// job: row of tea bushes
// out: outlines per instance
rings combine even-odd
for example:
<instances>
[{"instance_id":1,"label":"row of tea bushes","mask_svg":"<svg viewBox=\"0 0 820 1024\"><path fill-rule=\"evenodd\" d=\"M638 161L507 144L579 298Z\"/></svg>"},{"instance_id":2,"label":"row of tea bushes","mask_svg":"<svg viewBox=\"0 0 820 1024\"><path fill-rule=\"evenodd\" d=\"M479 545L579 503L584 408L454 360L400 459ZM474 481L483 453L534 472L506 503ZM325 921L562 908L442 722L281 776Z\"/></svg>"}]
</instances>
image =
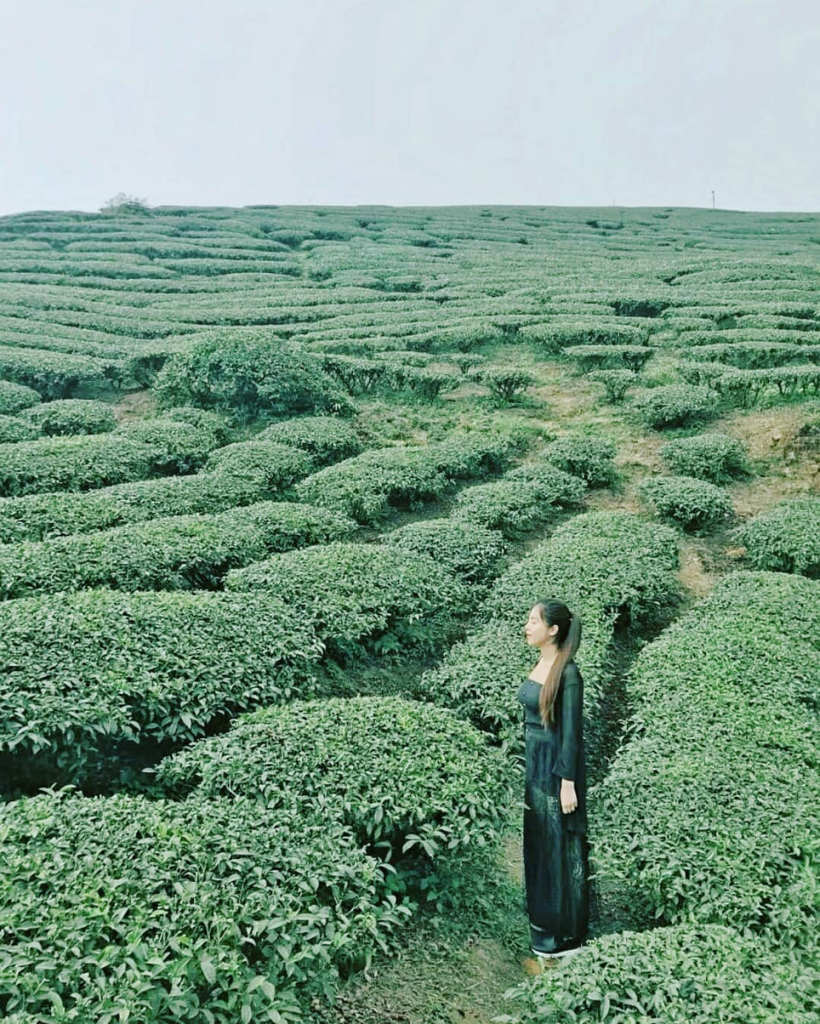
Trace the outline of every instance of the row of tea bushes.
<instances>
[{"instance_id":1,"label":"row of tea bushes","mask_svg":"<svg viewBox=\"0 0 820 1024\"><path fill-rule=\"evenodd\" d=\"M117 384L123 381L124 364L122 360L98 358L94 356L47 351L43 349L14 347L0 345L0 378L34 389L45 399L67 398L74 394L78 388L92 385Z\"/></svg>"},{"instance_id":2,"label":"row of tea bushes","mask_svg":"<svg viewBox=\"0 0 820 1024\"><path fill-rule=\"evenodd\" d=\"M604 346L643 346L648 338L648 331L644 328L585 319L581 317L565 318L561 319L556 317L543 324L530 325L522 327L519 333L522 338L545 350L549 355L558 355L566 348L585 345Z\"/></svg>"},{"instance_id":3,"label":"row of tea bushes","mask_svg":"<svg viewBox=\"0 0 820 1024\"><path fill-rule=\"evenodd\" d=\"M84 491L119 483L173 473L190 473L200 468L217 442L211 431L199 429L182 421L157 419L131 424L124 424L106 434L53 437L0 445L0 496L16 496L53 491Z\"/></svg>"},{"instance_id":4,"label":"row of tea bushes","mask_svg":"<svg viewBox=\"0 0 820 1024\"><path fill-rule=\"evenodd\" d=\"M769 396L792 397L798 395L817 395L820 391L820 366L809 364L760 369L727 368L725 364L710 362L679 363L679 370L682 376L693 385L692 389L706 387L730 406L744 408L751 406Z\"/></svg>"},{"instance_id":5,"label":"row of tea bushes","mask_svg":"<svg viewBox=\"0 0 820 1024\"><path fill-rule=\"evenodd\" d=\"M748 563L755 569L800 574L815 579L820 579L820 497L807 496L788 499L753 517L738 527L731 535L733 542L745 546Z\"/></svg>"},{"instance_id":6,"label":"row of tea bushes","mask_svg":"<svg viewBox=\"0 0 820 1024\"><path fill-rule=\"evenodd\" d=\"M117 418L111 405L100 401L79 399L58 400L40 403L25 410L19 414L22 419L36 427L44 436L53 436L104 433L115 429L117 425Z\"/></svg>"},{"instance_id":7,"label":"row of tea bushes","mask_svg":"<svg viewBox=\"0 0 820 1024\"><path fill-rule=\"evenodd\" d=\"M359 844L392 866L389 889L399 895L421 893L440 909L455 896L460 866L469 869L479 847L494 847L516 806L515 778L508 759L489 743L489 737L449 710L396 696L354 696L295 701L285 706L264 708L236 719L228 733L200 741L161 761L154 770L158 792L171 798L215 799L236 796L256 799L269 807L298 806L308 818L312 813L341 821L352 829Z\"/></svg>"},{"instance_id":8,"label":"row of tea bushes","mask_svg":"<svg viewBox=\"0 0 820 1024\"><path fill-rule=\"evenodd\" d=\"M817 767L818 725L815 707L820 665L820 587L806 578L777 573L742 571L724 577L707 597L640 653L627 682L633 713L628 729L632 739L619 751L596 795L596 858L601 876L628 880L638 898L660 922L720 924L766 936L768 943L799 951L817 950L816 918L817 876L813 867L820 852L820 774Z\"/></svg>"},{"instance_id":9,"label":"row of tea bushes","mask_svg":"<svg viewBox=\"0 0 820 1024\"><path fill-rule=\"evenodd\" d=\"M638 496L650 505L661 520L678 526L688 532L698 534L704 533L726 524L734 518L734 510L730 496L724 489L708 481L685 475L659 476L646 477L638 486Z\"/></svg>"},{"instance_id":10,"label":"row of tea bushes","mask_svg":"<svg viewBox=\"0 0 820 1024\"><path fill-rule=\"evenodd\" d=\"M58 491L0 499L0 544L26 540L43 540L50 537L82 534L164 517L219 512L276 497L280 488L268 484L272 478L290 482L300 462L289 451L271 453L265 473L257 471L248 477L235 473L213 471L177 476L160 477L109 486L83 492Z\"/></svg>"},{"instance_id":11,"label":"row of tea bushes","mask_svg":"<svg viewBox=\"0 0 820 1024\"><path fill-rule=\"evenodd\" d=\"M687 384L670 384L651 388L629 399L626 405L628 411L638 419L656 430L680 427L696 426L719 415L720 404L715 393L707 385Z\"/></svg>"},{"instance_id":12,"label":"row of tea bushes","mask_svg":"<svg viewBox=\"0 0 820 1024\"><path fill-rule=\"evenodd\" d=\"M525 433L511 433L497 435L478 433L451 436L445 440L418 447L398 447L370 450L322 469L299 482L293 490L297 500L337 509L365 524L375 524L386 515L391 507L417 507L423 502L440 498L458 481L501 472L527 444Z\"/></svg>"},{"instance_id":13,"label":"row of tea bushes","mask_svg":"<svg viewBox=\"0 0 820 1024\"><path fill-rule=\"evenodd\" d=\"M124 592L96 589L26 598L0 603L0 728L0 777L6 787L30 790L38 784L67 783L104 788L112 776L124 784L132 776L128 761L146 750L187 743L212 731L241 711L312 694L324 648L308 620L270 593L179 592Z\"/></svg>"},{"instance_id":14,"label":"row of tea bushes","mask_svg":"<svg viewBox=\"0 0 820 1024\"><path fill-rule=\"evenodd\" d=\"M743 369L772 368L794 363L820 363L820 344L788 344L776 342L735 342L703 345L682 354L684 359L722 363Z\"/></svg>"},{"instance_id":15,"label":"row of tea bushes","mask_svg":"<svg viewBox=\"0 0 820 1024\"><path fill-rule=\"evenodd\" d=\"M439 665L421 675L416 696L456 709L516 751L521 746L521 708L516 696L523 676L530 671L533 655L522 634L528 611L538 599L557 597L581 615L583 636L577 659L585 679L588 728L586 734L591 774L598 770L599 749L608 726L601 708L605 704L609 677L608 652L619 616L634 624L652 624L663 619L679 600L679 583L675 574L679 564L677 536L673 529L624 512L595 512L578 515L556 529L554 534L501 576L476 614L476 626L464 641L454 645Z\"/></svg>"},{"instance_id":16,"label":"row of tea bushes","mask_svg":"<svg viewBox=\"0 0 820 1024\"><path fill-rule=\"evenodd\" d=\"M220 589L223 578L229 570L255 562L275 552L337 540L353 533L359 525L336 511L293 503L268 501L216 513L166 517L85 534L0 545L0 600L58 591L70 591L103 586L121 590L159 590Z\"/></svg>"},{"instance_id":17,"label":"row of tea bushes","mask_svg":"<svg viewBox=\"0 0 820 1024\"><path fill-rule=\"evenodd\" d=\"M569 959L559 970L545 971L507 990L504 995L510 1002L509 1011L491 1018L499 1024L561 1024L568 1020L589 1024L605 1020L618 1024L716 1024L770 1024L774 1021L788 1021L792 1024L816 1024L817 970L772 951L763 940L720 924L684 924L641 931L625 931L604 935L585 946L582 954Z\"/></svg>"},{"instance_id":18,"label":"row of tea bushes","mask_svg":"<svg viewBox=\"0 0 820 1024\"><path fill-rule=\"evenodd\" d=\"M189 1019L220 1024L309 1021L312 998L331 997L340 977L369 964L374 951L384 948L412 912L387 891L386 868L360 847L352 830L337 818L305 813L305 808L264 806L252 797L175 802L121 794L108 797L79 797L64 789L0 805L0 902L4 908L4 925L0 940L0 1014L5 1021L59 1020L105 1024L128 1020L152 1024Z\"/></svg>"},{"instance_id":19,"label":"row of tea bushes","mask_svg":"<svg viewBox=\"0 0 820 1024\"><path fill-rule=\"evenodd\" d=\"M277 594L301 620L311 625L331 656L344 662L368 652L380 654L391 651L432 653L453 640L460 630L461 619L474 604L469 586L426 553L403 550L400 546L337 541L284 553L230 572L225 577L225 590L237 593L266 591Z\"/></svg>"},{"instance_id":20,"label":"row of tea bushes","mask_svg":"<svg viewBox=\"0 0 820 1024\"><path fill-rule=\"evenodd\" d=\"M606 345L583 345L571 346L563 350L563 355L574 361L577 365L581 374L608 369L629 369L636 373L640 371L656 351L653 347L633 345Z\"/></svg>"}]
</instances>

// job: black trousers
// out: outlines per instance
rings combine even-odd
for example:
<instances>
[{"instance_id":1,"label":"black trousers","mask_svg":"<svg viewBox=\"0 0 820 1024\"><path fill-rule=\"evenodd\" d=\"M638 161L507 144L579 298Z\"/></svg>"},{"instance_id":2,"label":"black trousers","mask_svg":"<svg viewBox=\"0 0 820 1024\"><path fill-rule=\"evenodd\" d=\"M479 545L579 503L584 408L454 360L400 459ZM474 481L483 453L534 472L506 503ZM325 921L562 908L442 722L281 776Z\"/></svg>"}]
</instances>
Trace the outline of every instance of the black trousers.
<instances>
[{"instance_id":1,"label":"black trousers","mask_svg":"<svg viewBox=\"0 0 820 1024\"><path fill-rule=\"evenodd\" d=\"M560 779L551 770L555 753L550 742L528 729L526 733L526 774L523 848L527 909L530 927L530 944L536 951L548 953L580 945L586 937L589 923L589 845L586 833L567 829L560 803Z\"/></svg>"}]
</instances>

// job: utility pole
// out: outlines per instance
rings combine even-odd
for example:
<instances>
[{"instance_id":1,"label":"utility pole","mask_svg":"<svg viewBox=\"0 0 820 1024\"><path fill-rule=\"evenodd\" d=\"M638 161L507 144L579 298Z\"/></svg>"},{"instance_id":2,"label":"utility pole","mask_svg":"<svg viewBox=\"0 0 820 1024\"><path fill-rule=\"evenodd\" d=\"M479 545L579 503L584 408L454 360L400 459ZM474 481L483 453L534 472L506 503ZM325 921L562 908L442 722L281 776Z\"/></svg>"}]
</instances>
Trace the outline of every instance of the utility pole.
<instances>
[{"instance_id":1,"label":"utility pole","mask_svg":"<svg viewBox=\"0 0 820 1024\"><path fill-rule=\"evenodd\" d=\"M715 191L714 188L711 192L712 198L712 208L714 211L715 207Z\"/></svg>"}]
</instances>

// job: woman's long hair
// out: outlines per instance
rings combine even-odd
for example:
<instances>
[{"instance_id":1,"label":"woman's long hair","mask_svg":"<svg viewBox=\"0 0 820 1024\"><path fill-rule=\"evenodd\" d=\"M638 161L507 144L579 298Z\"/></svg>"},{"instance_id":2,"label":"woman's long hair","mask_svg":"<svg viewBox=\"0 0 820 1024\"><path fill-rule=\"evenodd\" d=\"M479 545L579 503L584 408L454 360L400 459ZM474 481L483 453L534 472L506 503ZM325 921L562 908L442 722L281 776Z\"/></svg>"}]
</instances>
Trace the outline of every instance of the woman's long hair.
<instances>
[{"instance_id":1,"label":"woman's long hair","mask_svg":"<svg viewBox=\"0 0 820 1024\"><path fill-rule=\"evenodd\" d=\"M558 649L558 654L541 689L539 697L539 709L542 722L545 728L554 723L554 706L555 698L565 666L574 656L580 644L581 636L581 618L577 611L573 612L561 601L550 599L537 600L534 606L539 608L543 620L548 627L558 624L558 631L554 639Z\"/></svg>"}]
</instances>

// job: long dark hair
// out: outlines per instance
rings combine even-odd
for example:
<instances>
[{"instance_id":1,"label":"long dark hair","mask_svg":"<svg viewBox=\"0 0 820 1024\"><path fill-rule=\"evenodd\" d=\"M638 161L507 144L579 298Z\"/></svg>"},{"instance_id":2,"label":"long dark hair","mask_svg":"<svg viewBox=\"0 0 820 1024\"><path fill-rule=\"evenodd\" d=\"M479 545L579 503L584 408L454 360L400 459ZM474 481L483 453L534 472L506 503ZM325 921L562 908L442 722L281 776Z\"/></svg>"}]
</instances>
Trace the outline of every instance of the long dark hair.
<instances>
[{"instance_id":1,"label":"long dark hair","mask_svg":"<svg viewBox=\"0 0 820 1024\"><path fill-rule=\"evenodd\" d=\"M543 620L548 627L558 624L558 631L553 640L558 648L558 654L541 689L539 697L539 709L542 722L545 728L554 723L554 702L563 672L567 664L574 656L580 644L581 636L581 618L577 611L572 613L565 603L554 599L542 599L535 602L534 607L538 607Z\"/></svg>"}]
</instances>

